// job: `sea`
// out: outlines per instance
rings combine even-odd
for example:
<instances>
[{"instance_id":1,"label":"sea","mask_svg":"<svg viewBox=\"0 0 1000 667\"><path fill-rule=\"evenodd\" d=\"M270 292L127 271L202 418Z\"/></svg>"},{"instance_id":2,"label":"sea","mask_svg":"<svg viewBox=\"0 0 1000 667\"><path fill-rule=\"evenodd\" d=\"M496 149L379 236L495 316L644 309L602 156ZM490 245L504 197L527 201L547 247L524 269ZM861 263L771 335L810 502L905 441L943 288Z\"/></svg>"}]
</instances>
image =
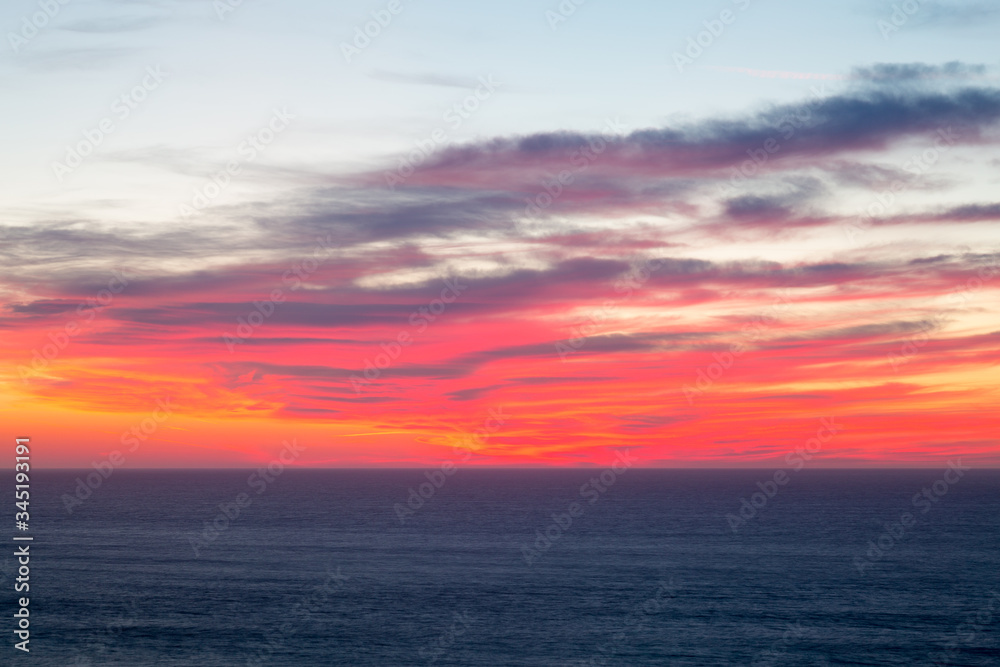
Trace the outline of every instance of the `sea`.
<instances>
[{"instance_id":1,"label":"sea","mask_svg":"<svg viewBox=\"0 0 1000 667\"><path fill-rule=\"evenodd\" d=\"M178 470L44 470L31 473L30 528L0 556L3 630L0 665L78 667L94 665L175 666L468 665L472 666L727 665L995 665L1000 663L1000 472L944 463L938 469L902 470L637 469L622 464L606 469ZM29 654L15 648L20 597L29 597ZM30 543L28 591L15 592L20 565L14 551ZM12 492L4 491L4 520L13 526Z\"/></svg>"}]
</instances>

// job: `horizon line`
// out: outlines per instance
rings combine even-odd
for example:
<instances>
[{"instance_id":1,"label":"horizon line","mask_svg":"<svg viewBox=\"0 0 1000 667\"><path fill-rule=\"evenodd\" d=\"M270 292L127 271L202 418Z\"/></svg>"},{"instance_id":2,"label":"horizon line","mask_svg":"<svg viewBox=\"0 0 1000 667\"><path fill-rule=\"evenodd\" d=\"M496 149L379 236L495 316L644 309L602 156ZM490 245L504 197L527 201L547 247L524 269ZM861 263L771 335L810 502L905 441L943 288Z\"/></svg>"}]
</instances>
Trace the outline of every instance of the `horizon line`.
<instances>
[{"instance_id":1,"label":"horizon line","mask_svg":"<svg viewBox=\"0 0 1000 667\"><path fill-rule=\"evenodd\" d=\"M378 466L292 466L286 465L284 470L327 470L416 471L440 469L440 465L427 467L413 466L400 467ZM462 469L487 470L604 470L609 466L493 466L481 465L456 467L455 472ZM727 471L746 470L783 470L787 467L749 466L733 467L679 466L647 466L643 467L633 466L632 470L699 470L714 471L723 470ZM146 471L256 471L267 464L255 467L179 467L115 468L115 471L139 472ZM807 468L811 470L845 471L868 470L927 470L940 468L940 465L900 466L813 467ZM35 467L36 471L92 471L97 469L92 466L84 468ZM977 470L1000 470L1000 466L985 466L973 468Z\"/></svg>"}]
</instances>

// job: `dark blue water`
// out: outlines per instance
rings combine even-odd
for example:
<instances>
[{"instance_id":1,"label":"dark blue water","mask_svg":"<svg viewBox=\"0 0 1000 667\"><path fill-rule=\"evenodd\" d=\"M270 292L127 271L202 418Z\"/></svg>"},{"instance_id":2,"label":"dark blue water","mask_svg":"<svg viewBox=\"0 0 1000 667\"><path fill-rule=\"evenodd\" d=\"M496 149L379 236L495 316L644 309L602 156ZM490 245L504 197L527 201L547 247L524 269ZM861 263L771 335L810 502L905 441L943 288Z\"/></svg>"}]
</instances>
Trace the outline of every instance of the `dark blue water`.
<instances>
[{"instance_id":1,"label":"dark blue water","mask_svg":"<svg viewBox=\"0 0 1000 667\"><path fill-rule=\"evenodd\" d=\"M1000 656L1000 470L971 470L933 487L945 471L793 471L787 485L757 489L771 471L688 471L628 470L606 485L590 470L526 471L460 469L411 513L403 511L411 489L428 480L421 471L287 471L265 483L248 484L249 471L116 471L69 514L63 494L73 494L79 472L37 472L32 486L31 655L13 650L14 558L0 555L5 645L0 650L2 665L875 665L996 665ZM219 503L234 505L242 492L251 500L233 520L220 513ZM736 522L743 498L762 507L745 506L743 523ZM3 520L13 522L7 490ZM223 529L205 534L206 521Z\"/></svg>"}]
</instances>

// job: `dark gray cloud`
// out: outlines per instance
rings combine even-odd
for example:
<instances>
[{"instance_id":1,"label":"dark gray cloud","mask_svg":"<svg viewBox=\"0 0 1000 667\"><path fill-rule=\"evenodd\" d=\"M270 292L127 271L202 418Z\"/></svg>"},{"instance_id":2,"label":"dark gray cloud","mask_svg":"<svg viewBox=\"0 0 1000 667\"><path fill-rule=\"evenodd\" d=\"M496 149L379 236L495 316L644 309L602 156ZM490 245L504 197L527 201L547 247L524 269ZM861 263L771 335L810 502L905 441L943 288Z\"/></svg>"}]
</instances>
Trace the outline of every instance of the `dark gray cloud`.
<instances>
[{"instance_id":1,"label":"dark gray cloud","mask_svg":"<svg viewBox=\"0 0 1000 667\"><path fill-rule=\"evenodd\" d=\"M475 279L480 299L540 303L609 279L628 268L622 259L566 259L584 247L604 246L605 255L670 245L664 226L652 226L637 232L583 232L555 216L525 222L525 200L540 188L531 170L564 167L572 153L600 137L580 133L554 132L475 143L442 151L416 172L411 183L391 192L370 174L339 180L339 187L303 188L290 198L229 209L234 225L180 222L167 231L150 232L91 220L43 221L28 227L0 226L0 259L6 267L17 267L17 281L38 293L40 302L90 296L104 287L112 265L154 267L161 261L185 258L195 265L221 256L268 255L269 262L174 274L150 267L128 289L132 296L232 293L241 289L256 295L280 284L281 273L312 250L316 238L331 238L336 248L329 265L341 268L338 274L317 276L325 290L337 294L367 294L351 281L390 264L398 268L433 268L440 260L420 250L424 241L474 237L478 243L515 238L523 242L528 224L547 233L534 239L549 270L513 270L499 277ZM858 170L858 161L844 155L854 150L882 148L889 143L950 127L963 142L983 141L1000 119L1000 89L972 87L943 91L896 84L941 75L977 74L983 67L958 63L936 66L919 64L875 65L860 71L868 78L849 90L823 98L775 106L741 116L638 131L606 141L604 153L563 194L553 211L622 214L647 207L691 221L691 228L710 235L730 226L765 232L841 222L820 209L831 191L817 173L875 187L898 175L898 169L873 164ZM729 170L773 137L782 141L770 167L780 174L723 198L721 217L695 202L705 184L727 176ZM717 266L695 260L665 258L653 284L697 284L715 276L742 283L764 282L765 271L747 266ZM998 207L988 203L900 215L879 224L936 220L993 221ZM427 284L393 291L409 303L428 298L441 287L431 280ZM783 140L779 122L792 114L810 118L789 140ZM216 295L178 299L178 304L192 303L191 318L199 316L197 304L224 301ZM120 316L143 318L182 317L181 312L151 314L133 308ZM311 321L336 322L338 317L313 314ZM12 280L11 268L0 268L0 276ZM23 304L17 314L27 315L31 306ZM820 270L806 266L800 273ZM363 247L383 243L378 250Z\"/></svg>"},{"instance_id":2,"label":"dark gray cloud","mask_svg":"<svg viewBox=\"0 0 1000 667\"><path fill-rule=\"evenodd\" d=\"M882 323L858 325L833 329L818 330L807 334L783 337L775 339L775 343L815 340L824 340L828 341L847 340L854 341L863 339L882 338L893 338L912 334L917 332L931 330L938 327L931 321L892 321Z\"/></svg>"},{"instance_id":3,"label":"dark gray cloud","mask_svg":"<svg viewBox=\"0 0 1000 667\"><path fill-rule=\"evenodd\" d=\"M8 304L4 307L11 312L20 315L32 315L49 316L68 312L75 311L81 302L76 302L60 300L39 300L28 303L18 303Z\"/></svg>"},{"instance_id":4,"label":"dark gray cloud","mask_svg":"<svg viewBox=\"0 0 1000 667\"><path fill-rule=\"evenodd\" d=\"M612 376L544 376L540 377L520 377L510 378L509 382L519 385L537 385L560 384L568 382L579 383L612 381L618 379Z\"/></svg>"},{"instance_id":5,"label":"dark gray cloud","mask_svg":"<svg viewBox=\"0 0 1000 667\"><path fill-rule=\"evenodd\" d=\"M458 390L445 394L451 399L457 401L466 401L475 400L494 390L502 388L507 385L499 384Z\"/></svg>"},{"instance_id":6,"label":"dark gray cloud","mask_svg":"<svg viewBox=\"0 0 1000 667\"><path fill-rule=\"evenodd\" d=\"M554 376L552 377L528 377L510 378L504 383L458 390L445 394L453 400L460 401L475 400L498 389L509 388L520 388L526 386L577 384L582 383L605 382L617 379L610 376L574 376L562 377ZM555 346L551 346L548 350L553 351Z\"/></svg>"},{"instance_id":7,"label":"dark gray cloud","mask_svg":"<svg viewBox=\"0 0 1000 667\"><path fill-rule=\"evenodd\" d=\"M830 162L825 165L825 171L837 185L844 186L859 187L879 191L888 188L894 180L906 183L913 180L913 174L895 165L887 164L873 164L854 161L844 161L839 160Z\"/></svg>"},{"instance_id":8,"label":"dark gray cloud","mask_svg":"<svg viewBox=\"0 0 1000 667\"><path fill-rule=\"evenodd\" d=\"M513 358L532 357L554 358L558 356L555 343L563 341L550 341L541 343L502 347L470 353L459 358L455 362L475 367L489 362ZM581 338L581 344L575 350L575 354L609 353L646 351L656 349L660 346L648 340L625 334L608 334Z\"/></svg>"},{"instance_id":9,"label":"dark gray cloud","mask_svg":"<svg viewBox=\"0 0 1000 667\"><path fill-rule=\"evenodd\" d=\"M793 210L788 204L785 198L778 196L745 195L725 201L725 216L729 218L754 220L762 218L769 218L778 217L784 219L792 216Z\"/></svg>"},{"instance_id":10,"label":"dark gray cloud","mask_svg":"<svg viewBox=\"0 0 1000 667\"><path fill-rule=\"evenodd\" d=\"M896 83L934 80L929 82L936 84L943 80L954 79L980 78L986 76L988 72L987 66L980 64L970 64L954 61L940 65L935 65L920 63L879 63L868 66L855 68L851 74L851 79L872 83Z\"/></svg>"},{"instance_id":11,"label":"dark gray cloud","mask_svg":"<svg viewBox=\"0 0 1000 667\"><path fill-rule=\"evenodd\" d=\"M622 423L618 430L628 433L639 433L652 430L658 430L675 423L679 423L696 419L696 415L668 415L646 414L632 414L634 415L620 416L615 418Z\"/></svg>"},{"instance_id":12,"label":"dark gray cloud","mask_svg":"<svg viewBox=\"0 0 1000 667\"><path fill-rule=\"evenodd\" d=\"M294 210L289 211L283 202L273 207L273 211L249 212L260 228L278 233L290 231L296 238L305 235L332 235L341 247L386 240L426 237L445 237L460 233L477 233L483 236L499 235L516 231L514 215L524 208L523 203L513 195L498 192L472 193L440 188L424 188L418 191L392 193L385 189L368 190L324 189L306 193L307 199L298 196Z\"/></svg>"},{"instance_id":13,"label":"dark gray cloud","mask_svg":"<svg viewBox=\"0 0 1000 667\"><path fill-rule=\"evenodd\" d=\"M994 203L986 204L967 204L921 212L914 212L874 219L872 224L879 226L920 223L976 223L1000 221L1000 204Z\"/></svg>"},{"instance_id":14,"label":"dark gray cloud","mask_svg":"<svg viewBox=\"0 0 1000 667\"><path fill-rule=\"evenodd\" d=\"M376 303L354 304L331 304L311 302L284 302L277 305L267 322L277 325L320 327L353 327L379 325L407 326L407 319L414 311L413 304L382 304ZM109 311L107 317L125 322L178 327L195 327L214 324L231 328L235 326L239 316L244 318L255 310L254 303L213 302L147 308L120 307ZM485 309L481 305L473 303L455 303L448 306L453 311L470 313Z\"/></svg>"},{"instance_id":15,"label":"dark gray cloud","mask_svg":"<svg viewBox=\"0 0 1000 667\"><path fill-rule=\"evenodd\" d=\"M984 129L994 126L1000 118L1000 89L968 87L948 92L894 86L884 81L815 100L775 106L742 118L712 119L675 128L657 128L641 130L607 141L606 154L593 164L598 168L607 163L617 169L630 168L635 175L678 172L691 174L703 170L738 165L747 159L747 151L762 147L768 139L780 142L782 157L793 154L827 158L857 150L883 148L898 139L951 127L964 143L977 140ZM551 132L444 149L424 170L487 169L518 169L545 159L565 163L580 147L603 140L601 136L567 132ZM911 78L920 72L934 71L923 65L885 67L900 78ZM789 117L809 119L783 142L782 121Z\"/></svg>"}]
</instances>

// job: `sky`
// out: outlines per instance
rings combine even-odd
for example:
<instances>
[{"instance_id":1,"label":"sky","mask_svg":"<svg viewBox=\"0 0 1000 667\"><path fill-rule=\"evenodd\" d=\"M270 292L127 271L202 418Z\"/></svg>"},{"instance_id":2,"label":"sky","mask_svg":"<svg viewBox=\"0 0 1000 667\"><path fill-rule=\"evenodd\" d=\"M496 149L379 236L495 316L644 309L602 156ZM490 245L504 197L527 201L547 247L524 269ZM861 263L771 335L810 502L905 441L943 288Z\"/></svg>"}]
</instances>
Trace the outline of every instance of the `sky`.
<instances>
[{"instance_id":1,"label":"sky","mask_svg":"<svg viewBox=\"0 0 1000 667\"><path fill-rule=\"evenodd\" d=\"M517 0L492 4L449 1L15 0L0 6L3 156L0 167L0 420L8 437L31 437L38 466L254 467L297 443L296 465L321 467L606 466L623 448L647 467L939 467L959 458L966 465L1000 467L997 366L1000 356L1000 205L997 201L1000 80L995 44L1000 8L989 2L798 2L753 0L688 3Z\"/></svg>"}]
</instances>

